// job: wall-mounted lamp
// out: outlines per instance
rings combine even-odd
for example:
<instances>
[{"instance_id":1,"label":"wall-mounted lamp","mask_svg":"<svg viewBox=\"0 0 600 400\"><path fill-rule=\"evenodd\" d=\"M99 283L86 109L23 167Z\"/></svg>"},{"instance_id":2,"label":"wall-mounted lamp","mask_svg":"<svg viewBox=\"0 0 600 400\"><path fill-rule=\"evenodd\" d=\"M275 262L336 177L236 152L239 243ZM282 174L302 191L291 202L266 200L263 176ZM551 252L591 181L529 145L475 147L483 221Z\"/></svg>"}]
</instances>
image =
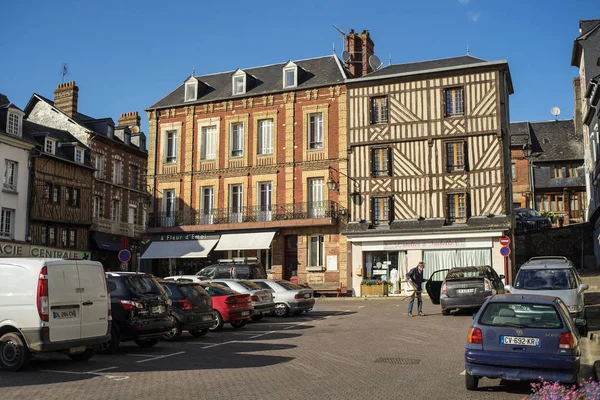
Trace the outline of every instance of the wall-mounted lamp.
<instances>
[{"instance_id":1,"label":"wall-mounted lamp","mask_svg":"<svg viewBox=\"0 0 600 400\"><path fill-rule=\"evenodd\" d=\"M522 147L524 154L525 158L529 158L531 155L531 145L527 143L524 143Z\"/></svg>"},{"instance_id":2,"label":"wall-mounted lamp","mask_svg":"<svg viewBox=\"0 0 600 400\"><path fill-rule=\"evenodd\" d=\"M328 189L331 191L337 191L339 194L339 177L336 181L334 171L339 175L342 175L346 177L354 183L353 187L353 191L348 194L353 197L356 202L360 198L361 194L359 188L358 182L354 179L330 166L329 169L329 180L327 183Z\"/></svg>"}]
</instances>

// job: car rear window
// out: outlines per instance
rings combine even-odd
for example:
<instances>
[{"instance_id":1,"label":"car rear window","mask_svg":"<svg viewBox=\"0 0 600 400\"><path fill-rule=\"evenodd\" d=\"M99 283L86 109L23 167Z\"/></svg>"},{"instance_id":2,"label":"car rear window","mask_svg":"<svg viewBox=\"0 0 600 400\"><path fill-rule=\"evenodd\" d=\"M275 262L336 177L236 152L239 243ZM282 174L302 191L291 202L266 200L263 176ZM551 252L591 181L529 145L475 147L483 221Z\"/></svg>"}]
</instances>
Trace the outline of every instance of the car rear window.
<instances>
[{"instance_id":1,"label":"car rear window","mask_svg":"<svg viewBox=\"0 0 600 400\"><path fill-rule=\"evenodd\" d=\"M290 282L282 281L276 281L276 283L288 290L299 290L303 288Z\"/></svg>"},{"instance_id":2,"label":"car rear window","mask_svg":"<svg viewBox=\"0 0 600 400\"><path fill-rule=\"evenodd\" d=\"M558 329L563 328L563 323L561 318L555 307L552 305L521 303L504 303L490 302L486 307L479 320L479 324L500 327L535 328L546 329Z\"/></svg>"},{"instance_id":3,"label":"car rear window","mask_svg":"<svg viewBox=\"0 0 600 400\"><path fill-rule=\"evenodd\" d=\"M526 290L565 290L577 288L576 277L571 269L545 269L521 269L518 274L515 284L515 288Z\"/></svg>"},{"instance_id":4,"label":"car rear window","mask_svg":"<svg viewBox=\"0 0 600 400\"><path fill-rule=\"evenodd\" d=\"M184 294L186 298L192 299L195 298L200 299L205 296L208 296L208 294L201 286L197 284L192 284L194 285L181 285L179 286L179 290Z\"/></svg>"},{"instance_id":5,"label":"car rear window","mask_svg":"<svg viewBox=\"0 0 600 400\"><path fill-rule=\"evenodd\" d=\"M237 282L245 288L249 290L261 290L262 288L253 282L244 280Z\"/></svg>"},{"instance_id":6,"label":"car rear window","mask_svg":"<svg viewBox=\"0 0 600 400\"><path fill-rule=\"evenodd\" d=\"M197 275L205 277L214 277L215 269L215 267L206 267L199 271Z\"/></svg>"},{"instance_id":7,"label":"car rear window","mask_svg":"<svg viewBox=\"0 0 600 400\"><path fill-rule=\"evenodd\" d=\"M446 280L457 280L477 278L484 277L486 276L486 272L485 268L473 267L464 267L466 268L454 269L449 271L446 277Z\"/></svg>"},{"instance_id":8,"label":"car rear window","mask_svg":"<svg viewBox=\"0 0 600 400\"><path fill-rule=\"evenodd\" d=\"M167 295L163 288L159 285L157 285L155 280L150 276L130 276L125 279L126 284L129 290L135 294L139 296L155 295L159 295L167 296Z\"/></svg>"},{"instance_id":9,"label":"car rear window","mask_svg":"<svg viewBox=\"0 0 600 400\"><path fill-rule=\"evenodd\" d=\"M162 285L164 290L166 291L170 299L176 300L183 299L184 297L185 296L181 293L176 284L172 284L164 283Z\"/></svg>"},{"instance_id":10,"label":"car rear window","mask_svg":"<svg viewBox=\"0 0 600 400\"><path fill-rule=\"evenodd\" d=\"M223 296L235 294L239 294L237 292L227 287L221 286L223 285L213 284L202 284L202 286L207 293L211 296Z\"/></svg>"}]
</instances>

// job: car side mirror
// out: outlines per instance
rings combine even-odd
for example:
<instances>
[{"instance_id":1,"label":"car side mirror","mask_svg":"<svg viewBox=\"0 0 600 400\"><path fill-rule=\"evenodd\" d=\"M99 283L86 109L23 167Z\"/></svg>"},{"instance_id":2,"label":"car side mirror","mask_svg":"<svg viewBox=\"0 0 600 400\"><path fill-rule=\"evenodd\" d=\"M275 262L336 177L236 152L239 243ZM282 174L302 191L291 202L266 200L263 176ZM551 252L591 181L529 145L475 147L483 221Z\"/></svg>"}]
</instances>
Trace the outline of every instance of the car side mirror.
<instances>
[{"instance_id":1,"label":"car side mirror","mask_svg":"<svg viewBox=\"0 0 600 400\"><path fill-rule=\"evenodd\" d=\"M578 292L580 293L584 292L584 291L589 289L589 285L585 284L580 284L578 288Z\"/></svg>"},{"instance_id":2,"label":"car side mirror","mask_svg":"<svg viewBox=\"0 0 600 400\"><path fill-rule=\"evenodd\" d=\"M505 275L499 275L500 280L501 279L504 279L505 277Z\"/></svg>"},{"instance_id":3,"label":"car side mirror","mask_svg":"<svg viewBox=\"0 0 600 400\"><path fill-rule=\"evenodd\" d=\"M587 324L587 320L584 318L575 318L575 325L578 326L586 326Z\"/></svg>"}]
</instances>

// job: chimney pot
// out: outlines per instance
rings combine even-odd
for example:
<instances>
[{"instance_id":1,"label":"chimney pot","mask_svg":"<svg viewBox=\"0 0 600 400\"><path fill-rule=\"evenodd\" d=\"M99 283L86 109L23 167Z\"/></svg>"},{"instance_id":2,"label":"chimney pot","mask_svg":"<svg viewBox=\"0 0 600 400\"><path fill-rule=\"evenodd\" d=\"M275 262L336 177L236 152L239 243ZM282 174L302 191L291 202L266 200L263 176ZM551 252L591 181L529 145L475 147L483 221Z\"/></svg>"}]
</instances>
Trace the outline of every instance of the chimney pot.
<instances>
[{"instance_id":1,"label":"chimney pot","mask_svg":"<svg viewBox=\"0 0 600 400\"><path fill-rule=\"evenodd\" d=\"M63 83L64 84L59 84L57 88L54 92L54 105L70 117L73 118L77 112L78 104L78 93L79 89L76 85L74 81Z\"/></svg>"},{"instance_id":2,"label":"chimney pot","mask_svg":"<svg viewBox=\"0 0 600 400\"><path fill-rule=\"evenodd\" d=\"M369 63L369 59L374 53L374 43L371 38L368 30L362 30L361 34L355 34L352 28L346 36L346 51L351 55L350 59L346 64L346 66L350 72L351 75L356 78L366 75L373 71Z\"/></svg>"}]
</instances>

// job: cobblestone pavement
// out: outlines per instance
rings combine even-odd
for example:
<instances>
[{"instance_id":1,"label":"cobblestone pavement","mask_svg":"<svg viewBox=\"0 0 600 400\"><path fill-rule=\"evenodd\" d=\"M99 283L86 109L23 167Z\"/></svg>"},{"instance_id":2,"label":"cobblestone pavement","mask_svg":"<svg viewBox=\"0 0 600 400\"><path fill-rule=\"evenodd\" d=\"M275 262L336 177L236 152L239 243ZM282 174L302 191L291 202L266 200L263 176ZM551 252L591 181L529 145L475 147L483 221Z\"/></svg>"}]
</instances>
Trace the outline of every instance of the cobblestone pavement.
<instances>
[{"instance_id":1,"label":"cobblestone pavement","mask_svg":"<svg viewBox=\"0 0 600 400\"><path fill-rule=\"evenodd\" d=\"M116 355L95 357L87 363L75 363L60 355L34 361L26 371L15 373L0 372L0 398L5 399L166 399L328 399L521 399L529 393L529 385L502 384L496 380L481 380L479 392L467 392L464 387L463 364L464 343L472 318L469 312L443 317L438 307L425 300L426 317L409 318L406 314L407 301L399 297L380 300L319 299L313 312L300 316L281 319L271 317L236 330L228 326L222 332L195 339L186 334L176 343L160 343L152 349L141 349L133 344L123 344Z\"/></svg>"}]
</instances>

